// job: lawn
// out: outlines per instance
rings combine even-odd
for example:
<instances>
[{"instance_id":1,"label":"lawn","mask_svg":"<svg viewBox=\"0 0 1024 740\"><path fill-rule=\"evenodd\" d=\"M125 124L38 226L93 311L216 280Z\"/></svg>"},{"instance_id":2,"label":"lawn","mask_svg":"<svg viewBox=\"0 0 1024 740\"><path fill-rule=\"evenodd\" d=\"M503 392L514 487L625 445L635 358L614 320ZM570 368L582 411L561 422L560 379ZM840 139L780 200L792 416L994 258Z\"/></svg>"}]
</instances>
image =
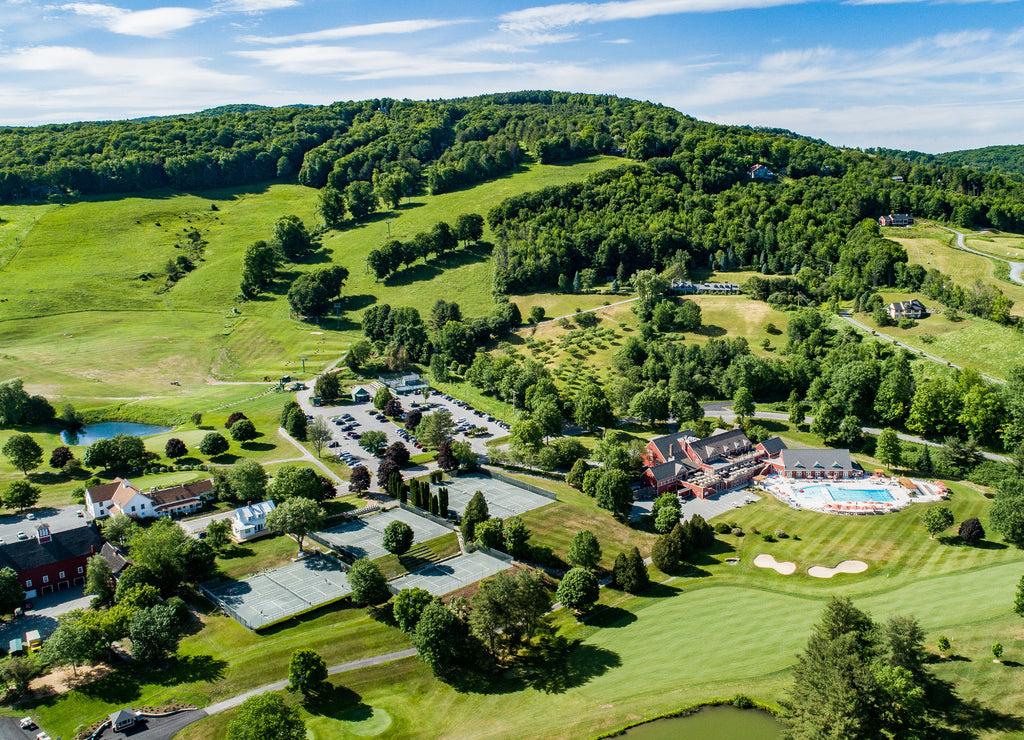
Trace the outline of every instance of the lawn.
<instances>
[{"instance_id":1,"label":"lawn","mask_svg":"<svg viewBox=\"0 0 1024 740\"><path fill-rule=\"evenodd\" d=\"M427 669L413 658L337 676L346 700L327 714L309 715L317 739L342 738L358 732L344 722L374 716L392 738L422 737L426 727L432 737L486 738L523 737L586 737L695 702L744 693L775 704L784 696L794 655L802 648L835 584L823 580L810 592L796 596L772 590L772 574L761 573L761 585L741 586L704 578L678 578L654 587L643 597L629 599L569 633L584 640L571 657L570 688L547 693L507 675L495 680L486 690L460 693L432 679ZM993 593L1010 592L1018 574L1013 562L978 570L933 577L871 595L857 594L856 604L881 619L892 613L915 613L928 633L931 645L939 632L948 634L962 659L938 664L934 669L941 678L958 678L961 696L988 700L984 708L1014 714L1019 708L1017 694L1024 686L1024 677L1014 665L993 665L986 655L992 639L1003 634L1009 660L1024 646L1009 612L1009 604L990 598ZM219 717L194 725L182 738L217 737L230 717ZM982 737L1007 736L989 731L994 715L975 710L977 721L967 720L968 726ZM950 594L960 603L971 604L971 609L950 609Z\"/></svg>"},{"instance_id":2,"label":"lawn","mask_svg":"<svg viewBox=\"0 0 1024 740\"><path fill-rule=\"evenodd\" d=\"M970 248L1008 261L1024 261L1024 239L1021 235L998 232L989 232L991 233L969 235L965 237L965 243Z\"/></svg>"},{"instance_id":3,"label":"lawn","mask_svg":"<svg viewBox=\"0 0 1024 740\"><path fill-rule=\"evenodd\" d=\"M441 220L452 222L461 212L483 213L509 195L584 178L591 173L621 164L621 159L601 157L564 166L528 165L515 174L450 194L412 197L396 211L379 214L367 222L324 235L322 255L306 264L287 266L285 281L328 260L350 269L341 321L325 319L322 327L293 319L284 296L287 286L283 280L262 300L243 302L238 299L239 265L244 248L256 238L270 238L276 219L292 213L314 226L318 191L296 185L278 184L204 192L201 196L159 190L142 196L89 198L62 208L48 205L3 208L4 225L0 232L0 264L5 302L0 305L0 378L22 376L33 391L87 405L110 406L145 399L146 404L198 405L209 400L209 380L251 381L274 380L285 374L309 379L361 335L357 321L363 310L377 301L416 306L424 315L440 295L457 296L466 316L486 314L492 307L489 253L486 247L458 251L440 261L412 267L380 285L362 268L364 255L387 237L407 238ZM197 229L208 243L196 269L165 291L165 263L180 253L185 233ZM60 249L62 270L53 273L53 250Z\"/></svg>"},{"instance_id":4,"label":"lawn","mask_svg":"<svg viewBox=\"0 0 1024 740\"><path fill-rule=\"evenodd\" d=\"M216 563L221 574L230 579L243 579L265 569L279 567L288 563L298 555L298 547L295 540L285 535L272 535L247 542L231 544L218 555ZM307 541L303 543L305 548L316 545Z\"/></svg>"},{"instance_id":5,"label":"lawn","mask_svg":"<svg viewBox=\"0 0 1024 740\"><path fill-rule=\"evenodd\" d=\"M389 580L423 568L428 562L436 562L457 555L461 552L456 534L452 532L422 543L414 543L413 547L406 553L399 557L392 554L386 555L374 561Z\"/></svg>"},{"instance_id":6,"label":"lawn","mask_svg":"<svg viewBox=\"0 0 1024 740\"><path fill-rule=\"evenodd\" d=\"M911 263L917 263L929 268L935 268L948 275L956 282L966 287L972 286L979 281L996 287L1015 302L1012 313L1019 316L1024 315L1024 287L997 278L997 263L990 259L955 248L955 236L946 231L934 228L922 228L900 236L892 235L888 237L905 247Z\"/></svg>"},{"instance_id":7,"label":"lawn","mask_svg":"<svg viewBox=\"0 0 1024 740\"><path fill-rule=\"evenodd\" d=\"M934 314L918 321L915 327L903 330L897 326L877 327L869 314L856 314L854 318L877 332L893 338L912 349L925 352L962 367L966 367L996 378L1005 378L1010 367L1020 362L1024 354L1024 336L1010 328L984 319L968 318L955 322L949 321L944 315ZM890 302L905 294L894 294L885 292L885 300ZM841 327L851 325L837 318L835 325ZM934 308L935 303L923 297L926 306Z\"/></svg>"}]
</instances>

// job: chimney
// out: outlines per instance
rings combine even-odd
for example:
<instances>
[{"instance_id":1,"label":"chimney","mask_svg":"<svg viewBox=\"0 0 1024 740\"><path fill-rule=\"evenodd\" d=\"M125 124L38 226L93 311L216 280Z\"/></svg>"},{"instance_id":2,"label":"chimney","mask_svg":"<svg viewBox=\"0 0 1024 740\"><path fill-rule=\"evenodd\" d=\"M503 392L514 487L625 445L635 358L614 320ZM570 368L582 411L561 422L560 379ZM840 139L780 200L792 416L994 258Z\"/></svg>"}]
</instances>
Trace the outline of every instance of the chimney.
<instances>
[{"instance_id":1,"label":"chimney","mask_svg":"<svg viewBox=\"0 0 1024 740\"><path fill-rule=\"evenodd\" d=\"M51 542L52 538L51 533L47 524L41 524L36 527L37 535L37 539L40 544Z\"/></svg>"}]
</instances>

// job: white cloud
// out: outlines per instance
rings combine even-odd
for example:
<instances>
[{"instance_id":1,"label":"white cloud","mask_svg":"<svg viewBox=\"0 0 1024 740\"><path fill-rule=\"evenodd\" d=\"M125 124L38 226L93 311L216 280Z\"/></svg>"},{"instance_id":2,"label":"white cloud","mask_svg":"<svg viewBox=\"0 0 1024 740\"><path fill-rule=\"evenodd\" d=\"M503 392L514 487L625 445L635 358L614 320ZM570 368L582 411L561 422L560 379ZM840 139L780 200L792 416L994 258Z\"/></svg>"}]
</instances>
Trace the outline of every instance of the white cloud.
<instances>
[{"instance_id":1,"label":"white cloud","mask_svg":"<svg viewBox=\"0 0 1024 740\"><path fill-rule=\"evenodd\" d=\"M192 26L207 16L208 12L186 7L164 7L138 11L131 11L111 5L79 2L66 4L60 7L77 15L93 18L109 31L119 34L155 38L164 36L174 31Z\"/></svg>"},{"instance_id":2,"label":"white cloud","mask_svg":"<svg viewBox=\"0 0 1024 740\"><path fill-rule=\"evenodd\" d=\"M603 3L566 3L544 6L537 6L507 13L500 17L502 29L512 31L538 31L587 23L619 21L689 13L702 13L749 9L759 9L806 2L809 0L616 0Z\"/></svg>"},{"instance_id":3,"label":"white cloud","mask_svg":"<svg viewBox=\"0 0 1024 740\"><path fill-rule=\"evenodd\" d=\"M394 21L352 26L345 26L291 35L271 37L252 36L241 39L253 43L280 44L329 41L352 38L394 34L410 34L465 22L458 20L420 19L410 19L410 20Z\"/></svg>"},{"instance_id":4,"label":"white cloud","mask_svg":"<svg viewBox=\"0 0 1024 740\"><path fill-rule=\"evenodd\" d=\"M299 0L227 0L216 5L217 10L255 13L292 7L299 5Z\"/></svg>"},{"instance_id":5,"label":"white cloud","mask_svg":"<svg viewBox=\"0 0 1024 740\"><path fill-rule=\"evenodd\" d=\"M490 73L522 68L520 64L478 60L466 61L440 55L412 54L390 49L378 50L339 46L305 45L301 46L252 51L238 51L235 55L275 69L281 72L310 75L337 74L347 79L375 79L399 77L425 77L477 73Z\"/></svg>"},{"instance_id":6,"label":"white cloud","mask_svg":"<svg viewBox=\"0 0 1024 740\"><path fill-rule=\"evenodd\" d=\"M625 38L619 38L615 39L604 40L604 43L611 44L615 44L622 45L631 44L634 42L633 39Z\"/></svg>"}]
</instances>

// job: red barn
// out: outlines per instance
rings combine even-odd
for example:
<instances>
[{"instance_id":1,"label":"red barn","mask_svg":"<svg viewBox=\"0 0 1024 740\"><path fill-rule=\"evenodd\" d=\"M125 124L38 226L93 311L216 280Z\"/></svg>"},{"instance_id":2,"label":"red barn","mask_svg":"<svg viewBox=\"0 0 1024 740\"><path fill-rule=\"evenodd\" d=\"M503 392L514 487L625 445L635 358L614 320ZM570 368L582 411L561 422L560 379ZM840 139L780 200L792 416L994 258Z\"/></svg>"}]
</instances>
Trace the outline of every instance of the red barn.
<instances>
[{"instance_id":1,"label":"red barn","mask_svg":"<svg viewBox=\"0 0 1024 740\"><path fill-rule=\"evenodd\" d=\"M36 527L36 537L0 545L0 568L9 567L15 571L28 599L84 583L88 558L102 550L104 542L98 532L90 525L51 534L49 527L43 523Z\"/></svg>"}]
</instances>

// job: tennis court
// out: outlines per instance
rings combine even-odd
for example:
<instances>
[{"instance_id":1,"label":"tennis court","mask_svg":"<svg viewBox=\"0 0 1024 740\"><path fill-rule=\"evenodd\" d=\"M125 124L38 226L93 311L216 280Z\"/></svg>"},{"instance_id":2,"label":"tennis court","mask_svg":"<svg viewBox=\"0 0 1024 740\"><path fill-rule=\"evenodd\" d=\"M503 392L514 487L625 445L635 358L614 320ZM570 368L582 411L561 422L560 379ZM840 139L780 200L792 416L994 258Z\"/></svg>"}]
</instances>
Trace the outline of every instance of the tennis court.
<instances>
[{"instance_id":1,"label":"tennis court","mask_svg":"<svg viewBox=\"0 0 1024 740\"><path fill-rule=\"evenodd\" d=\"M436 596L444 595L485 578L494 575L511 567L509 563L479 551L460 555L433 564L413 573L394 579L390 583L395 589L421 588Z\"/></svg>"},{"instance_id":2,"label":"tennis court","mask_svg":"<svg viewBox=\"0 0 1024 740\"><path fill-rule=\"evenodd\" d=\"M382 557L388 553L383 547L383 531L393 521L403 521L414 530L414 543L422 543L449 533L451 530L430 520L397 507L391 509L352 520L326 530L319 531L315 534L333 547L337 547L345 551L355 558L367 557L371 559Z\"/></svg>"},{"instance_id":3,"label":"tennis court","mask_svg":"<svg viewBox=\"0 0 1024 740\"><path fill-rule=\"evenodd\" d=\"M436 493L439 487L447 487L449 491L449 508L462 515L469 501L478 489L482 492L487 503L490 516L505 519L548 504L554 500L500 480L479 474L459 476L439 485L432 486L432 492Z\"/></svg>"},{"instance_id":4,"label":"tennis court","mask_svg":"<svg viewBox=\"0 0 1024 740\"><path fill-rule=\"evenodd\" d=\"M258 629L283 620L294 615L337 600L350 593L351 589L339 562L335 558L318 555L310 555L298 561L273 570L268 570L245 579L208 591L209 595L230 615L249 629Z\"/></svg>"}]
</instances>

